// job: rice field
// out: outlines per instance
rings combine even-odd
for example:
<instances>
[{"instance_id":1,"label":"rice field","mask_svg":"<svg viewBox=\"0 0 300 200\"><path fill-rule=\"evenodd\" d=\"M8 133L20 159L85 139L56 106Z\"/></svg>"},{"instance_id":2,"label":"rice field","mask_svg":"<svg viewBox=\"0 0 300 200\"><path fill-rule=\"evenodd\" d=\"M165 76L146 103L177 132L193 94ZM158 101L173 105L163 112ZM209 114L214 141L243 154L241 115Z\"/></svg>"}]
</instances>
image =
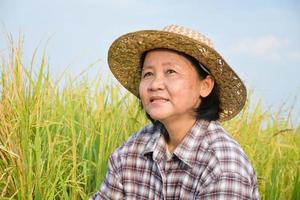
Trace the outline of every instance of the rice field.
<instances>
[{"instance_id":1,"label":"rice field","mask_svg":"<svg viewBox=\"0 0 300 200\"><path fill-rule=\"evenodd\" d=\"M54 79L49 70L45 57L37 58L33 52L33 60L28 66L24 66L21 53L19 48L12 47L10 56L2 60L0 70L0 199L36 199L87 199L97 191L106 173L107 161L112 151L126 140L130 134L149 123L140 107L137 99L128 93L121 95L120 88L98 78L88 82L84 77L68 80L64 87L59 87L63 79ZM249 157L257 173L260 193L262 199L300 199L300 124L292 124L289 114L284 120L280 116L285 108L280 108L274 113L263 109L259 102L254 106L249 106L249 99L247 105L239 115L232 120L223 124L225 128L241 145Z\"/></svg>"}]
</instances>

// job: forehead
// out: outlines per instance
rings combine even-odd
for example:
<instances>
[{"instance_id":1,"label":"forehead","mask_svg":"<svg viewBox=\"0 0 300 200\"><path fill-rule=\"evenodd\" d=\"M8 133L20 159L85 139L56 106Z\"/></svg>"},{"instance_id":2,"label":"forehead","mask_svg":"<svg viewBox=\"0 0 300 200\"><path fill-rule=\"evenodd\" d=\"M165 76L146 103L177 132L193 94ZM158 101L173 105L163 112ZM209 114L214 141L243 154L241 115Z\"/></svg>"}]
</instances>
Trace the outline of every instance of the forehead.
<instances>
[{"instance_id":1,"label":"forehead","mask_svg":"<svg viewBox=\"0 0 300 200\"><path fill-rule=\"evenodd\" d=\"M151 62L164 61L170 63L182 63L186 64L190 66L193 65L191 61L187 58L189 57L184 54L174 50L166 49L155 49L147 52L144 55L142 66L143 68L145 65L151 64Z\"/></svg>"},{"instance_id":2,"label":"forehead","mask_svg":"<svg viewBox=\"0 0 300 200\"><path fill-rule=\"evenodd\" d=\"M145 55L144 53L145 57L150 54L171 54L180 56L185 57L182 55L184 54L175 50L163 48L156 48L158 49L153 49L146 52L145 51Z\"/></svg>"}]
</instances>

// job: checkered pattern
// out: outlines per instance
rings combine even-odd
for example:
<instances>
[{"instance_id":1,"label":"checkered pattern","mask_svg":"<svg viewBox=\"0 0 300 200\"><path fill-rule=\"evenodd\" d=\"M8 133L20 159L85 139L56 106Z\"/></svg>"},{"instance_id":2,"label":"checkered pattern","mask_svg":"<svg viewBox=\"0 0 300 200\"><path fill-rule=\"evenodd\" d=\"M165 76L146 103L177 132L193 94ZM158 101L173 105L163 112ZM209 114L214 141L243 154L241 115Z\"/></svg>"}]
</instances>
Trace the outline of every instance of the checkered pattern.
<instances>
[{"instance_id":1,"label":"checkered pattern","mask_svg":"<svg viewBox=\"0 0 300 200\"><path fill-rule=\"evenodd\" d=\"M136 133L111 155L106 178L102 184L100 190L90 199L137 199L141 200L146 199L217 199L259 199L256 175L251 165L242 149L224 130L219 123L214 121L210 122L199 120L195 124L175 150L171 157L167 157L165 138L167 133L161 124L149 125Z\"/></svg>"}]
</instances>

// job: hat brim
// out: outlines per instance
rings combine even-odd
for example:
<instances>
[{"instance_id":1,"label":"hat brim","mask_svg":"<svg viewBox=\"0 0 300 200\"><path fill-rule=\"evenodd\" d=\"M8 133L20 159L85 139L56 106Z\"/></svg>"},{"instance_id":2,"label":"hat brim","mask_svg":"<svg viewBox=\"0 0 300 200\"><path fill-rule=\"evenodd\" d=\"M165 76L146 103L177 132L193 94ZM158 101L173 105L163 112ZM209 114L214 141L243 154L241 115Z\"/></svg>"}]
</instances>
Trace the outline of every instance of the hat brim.
<instances>
[{"instance_id":1,"label":"hat brim","mask_svg":"<svg viewBox=\"0 0 300 200\"><path fill-rule=\"evenodd\" d=\"M141 65L141 58L144 52L154 49L161 48L170 49L185 53L195 58L209 70L219 87L220 100L222 111L220 114L220 121L225 121L231 119L241 111L245 103L247 94L245 86L239 77L220 55L212 48L203 43L189 37L183 35L165 31L151 30L144 30L126 34L115 40L109 49L108 56L108 63L112 72L118 81L128 90L133 94L138 97L138 91L142 66Z\"/></svg>"}]
</instances>

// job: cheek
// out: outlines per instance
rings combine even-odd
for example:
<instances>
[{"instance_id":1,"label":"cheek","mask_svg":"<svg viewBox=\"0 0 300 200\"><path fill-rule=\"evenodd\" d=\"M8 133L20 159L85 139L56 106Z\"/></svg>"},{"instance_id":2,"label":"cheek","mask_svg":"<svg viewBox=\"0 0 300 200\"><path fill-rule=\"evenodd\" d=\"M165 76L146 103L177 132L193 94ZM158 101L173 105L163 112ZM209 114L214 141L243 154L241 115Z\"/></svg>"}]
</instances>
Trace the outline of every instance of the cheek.
<instances>
[{"instance_id":1,"label":"cheek","mask_svg":"<svg viewBox=\"0 0 300 200\"><path fill-rule=\"evenodd\" d=\"M145 84L144 84L141 82L139 86L139 96L142 102L143 105L145 101L145 100L147 97L147 90Z\"/></svg>"},{"instance_id":2,"label":"cheek","mask_svg":"<svg viewBox=\"0 0 300 200\"><path fill-rule=\"evenodd\" d=\"M197 81L197 83L185 82L184 82L182 83L177 85L177 87L173 87L173 94L177 93L176 94L176 100L181 104L185 105L196 104L200 103L200 97L199 93L200 93L200 88ZM199 92L197 92L198 90Z\"/></svg>"}]
</instances>

